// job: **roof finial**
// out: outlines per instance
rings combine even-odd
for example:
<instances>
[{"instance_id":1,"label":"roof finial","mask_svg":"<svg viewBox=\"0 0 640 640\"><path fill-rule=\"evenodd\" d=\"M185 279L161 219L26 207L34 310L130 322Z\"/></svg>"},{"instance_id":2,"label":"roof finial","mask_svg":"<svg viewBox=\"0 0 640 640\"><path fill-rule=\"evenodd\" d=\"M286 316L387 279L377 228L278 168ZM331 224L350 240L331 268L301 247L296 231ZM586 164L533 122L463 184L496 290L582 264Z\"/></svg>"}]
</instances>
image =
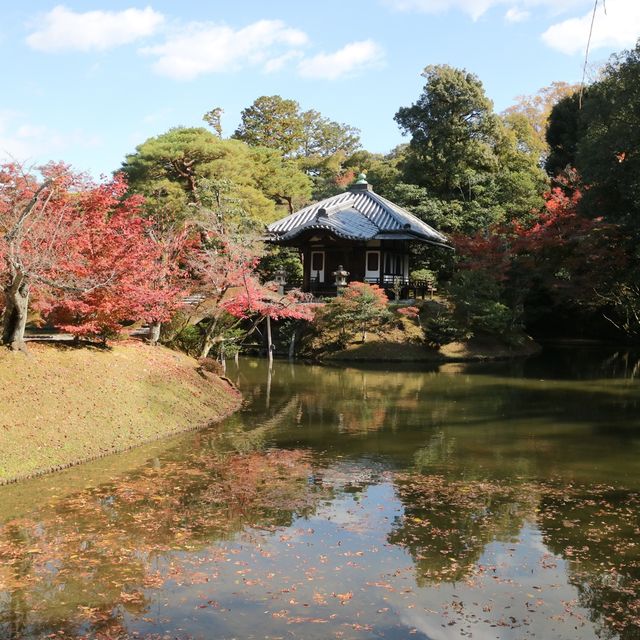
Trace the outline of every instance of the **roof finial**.
<instances>
[{"instance_id":1,"label":"roof finial","mask_svg":"<svg viewBox=\"0 0 640 640\"><path fill-rule=\"evenodd\" d=\"M355 193L367 192L371 192L373 187L368 183L366 174L363 170L363 172L359 173L357 181L353 183L348 187L348 191Z\"/></svg>"}]
</instances>

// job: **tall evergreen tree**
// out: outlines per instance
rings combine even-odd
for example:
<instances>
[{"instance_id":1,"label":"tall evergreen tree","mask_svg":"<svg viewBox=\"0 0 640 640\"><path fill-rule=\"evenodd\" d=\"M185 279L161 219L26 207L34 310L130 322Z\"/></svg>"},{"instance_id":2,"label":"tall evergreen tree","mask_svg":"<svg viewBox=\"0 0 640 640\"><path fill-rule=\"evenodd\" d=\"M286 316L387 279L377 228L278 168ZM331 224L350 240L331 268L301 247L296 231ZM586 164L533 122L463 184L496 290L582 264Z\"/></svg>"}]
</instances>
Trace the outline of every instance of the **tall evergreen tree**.
<instances>
[{"instance_id":1,"label":"tall evergreen tree","mask_svg":"<svg viewBox=\"0 0 640 640\"><path fill-rule=\"evenodd\" d=\"M584 195L583 209L597 215L604 215L609 221L618 222L636 231L640 231L640 39L635 48L613 57L605 68L603 78L591 86L584 100L580 119L582 126L577 147L576 166L589 188Z\"/></svg>"},{"instance_id":2,"label":"tall evergreen tree","mask_svg":"<svg viewBox=\"0 0 640 640\"><path fill-rule=\"evenodd\" d=\"M163 208L170 215L177 217L190 215L190 205L205 204L204 198L225 199L225 211L234 212L247 223L257 224L271 221L277 217L276 204L287 204L298 198L305 200L310 196L310 180L277 152L261 147L251 148L239 140L222 139L203 128L174 128L139 145L135 153L127 156L122 169L128 177L131 190L145 195L148 209Z\"/></svg>"},{"instance_id":3,"label":"tall evergreen tree","mask_svg":"<svg viewBox=\"0 0 640 640\"><path fill-rule=\"evenodd\" d=\"M240 125L232 136L253 147L260 146L278 150L285 158L293 160L312 179L314 186L314 198L320 198L332 194L341 187L340 178L344 172L344 160L360 147L359 131L353 127L330 120L315 110L302 111L298 102L274 95L258 97L251 105L242 111Z\"/></svg>"},{"instance_id":4,"label":"tall evergreen tree","mask_svg":"<svg viewBox=\"0 0 640 640\"><path fill-rule=\"evenodd\" d=\"M546 187L546 177L538 165L539 154L534 143L534 131L526 119L509 116L502 118L494 113L492 103L485 94L481 81L472 73L446 65L435 65L424 68L426 83L418 100L412 106L400 108L395 117L403 132L412 137L402 165L403 183L396 186L396 195L402 204L417 206L427 222L434 223L443 229L471 232L506 219L526 217L542 205L542 195Z\"/></svg>"},{"instance_id":5,"label":"tall evergreen tree","mask_svg":"<svg viewBox=\"0 0 640 640\"><path fill-rule=\"evenodd\" d=\"M622 224L636 233L640 228L640 40L634 49L613 56L604 69L600 79L587 87L582 96L577 92L558 103L551 113L547 135L550 153L546 166L548 172L554 177L569 165L577 169L586 187L580 210L593 217L604 216L608 221Z\"/></svg>"}]
</instances>

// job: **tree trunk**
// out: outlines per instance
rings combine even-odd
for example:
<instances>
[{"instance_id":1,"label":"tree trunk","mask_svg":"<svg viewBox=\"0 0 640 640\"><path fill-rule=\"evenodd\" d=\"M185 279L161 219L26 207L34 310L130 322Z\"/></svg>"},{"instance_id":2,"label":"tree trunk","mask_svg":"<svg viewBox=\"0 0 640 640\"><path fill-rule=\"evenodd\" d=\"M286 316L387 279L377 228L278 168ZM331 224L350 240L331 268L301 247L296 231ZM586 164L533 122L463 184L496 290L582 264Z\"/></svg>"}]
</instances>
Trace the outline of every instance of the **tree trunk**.
<instances>
[{"instance_id":1,"label":"tree trunk","mask_svg":"<svg viewBox=\"0 0 640 640\"><path fill-rule=\"evenodd\" d=\"M23 277L16 278L11 286L4 289L5 301L5 308L3 316L2 331L2 344L13 350L26 350L26 344L24 338L27 319L29 296L29 286Z\"/></svg>"},{"instance_id":2,"label":"tree trunk","mask_svg":"<svg viewBox=\"0 0 640 640\"><path fill-rule=\"evenodd\" d=\"M200 353L200 357L204 358L208 357L210 351L216 342L216 338L215 334L217 329L218 322L218 318L212 318L209 323L203 337L202 342Z\"/></svg>"},{"instance_id":3,"label":"tree trunk","mask_svg":"<svg viewBox=\"0 0 640 640\"><path fill-rule=\"evenodd\" d=\"M214 344L214 340L211 338L205 335L200 352L200 358L207 358L211 349Z\"/></svg>"},{"instance_id":4,"label":"tree trunk","mask_svg":"<svg viewBox=\"0 0 640 640\"><path fill-rule=\"evenodd\" d=\"M149 344L153 345L157 345L159 341L160 337L161 329L161 322L153 322L149 328L148 340Z\"/></svg>"}]
</instances>

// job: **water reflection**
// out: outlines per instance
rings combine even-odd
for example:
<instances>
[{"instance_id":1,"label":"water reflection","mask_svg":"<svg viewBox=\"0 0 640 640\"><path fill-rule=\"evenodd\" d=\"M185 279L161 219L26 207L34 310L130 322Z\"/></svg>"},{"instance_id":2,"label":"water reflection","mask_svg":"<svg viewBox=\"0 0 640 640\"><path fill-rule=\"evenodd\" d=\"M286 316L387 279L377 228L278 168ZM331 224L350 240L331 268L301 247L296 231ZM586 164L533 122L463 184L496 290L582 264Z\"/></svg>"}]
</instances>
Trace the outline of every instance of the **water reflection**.
<instances>
[{"instance_id":1,"label":"water reflection","mask_svg":"<svg viewBox=\"0 0 640 640\"><path fill-rule=\"evenodd\" d=\"M400 469L417 464L423 471L479 477L514 477L547 478L551 476L603 482L613 479L638 481L635 458L640 449L640 381L629 378L556 379L554 375L555 355L550 363L538 360L528 364L456 365L456 373L430 371L375 369L339 369L315 366L299 366L294 378L288 365L275 365L271 402L274 409L296 397L298 402L295 422L284 422L269 436L273 446L308 447L323 456L369 456ZM239 375L243 389L263 394L263 387L253 386L257 370L249 367ZM507 375L503 369L515 367L535 372L543 377ZM600 359L590 370L599 371L603 365Z\"/></svg>"},{"instance_id":2,"label":"water reflection","mask_svg":"<svg viewBox=\"0 0 640 640\"><path fill-rule=\"evenodd\" d=\"M177 460L169 458L98 489L79 493L41 508L32 517L9 522L0 531L0 588L9 598L0 605L0 638L40 637L50 633L72 637L86 633L122 633L122 613L142 615L150 608L145 588L160 587L184 570L175 557L178 552L193 552L206 548L214 542L233 538L247 523L268 530L290 525L294 513L304 515L314 504L321 492L307 482L311 469L303 453L274 451L215 455L205 449ZM160 571L158 562L174 557L169 570Z\"/></svg>"},{"instance_id":3,"label":"water reflection","mask_svg":"<svg viewBox=\"0 0 640 640\"><path fill-rule=\"evenodd\" d=\"M632 367L612 355L597 362L582 380L558 375L543 361L514 365L462 366L436 371L373 369L337 369L276 362L271 373L258 361L228 364L228 375L237 379L248 401L246 410L220 427L173 440L164 447L120 457L122 472L101 463L0 491L0 638L273 638L504 638L638 638L640 609L640 473L637 467L640 398Z\"/></svg>"},{"instance_id":4,"label":"water reflection","mask_svg":"<svg viewBox=\"0 0 640 640\"><path fill-rule=\"evenodd\" d=\"M578 587L580 603L591 611L591 619L607 638L617 634L624 639L636 639L640 637L640 545L637 538L640 533L640 495L634 492L615 490L611 488L578 487L568 491L545 496L541 504L540 528L545 542L549 549L567 559L569 580Z\"/></svg>"},{"instance_id":5,"label":"water reflection","mask_svg":"<svg viewBox=\"0 0 640 640\"><path fill-rule=\"evenodd\" d=\"M507 543L516 541L525 521L531 521L538 501L539 490L533 485L510 486L495 482L479 481L449 481L442 477L418 474L405 475L395 477L398 496L404 506L404 515L396 525L389 538L390 543L400 544L409 550L415 562L418 585L443 582L457 582L471 575L487 544L496 540Z\"/></svg>"}]
</instances>

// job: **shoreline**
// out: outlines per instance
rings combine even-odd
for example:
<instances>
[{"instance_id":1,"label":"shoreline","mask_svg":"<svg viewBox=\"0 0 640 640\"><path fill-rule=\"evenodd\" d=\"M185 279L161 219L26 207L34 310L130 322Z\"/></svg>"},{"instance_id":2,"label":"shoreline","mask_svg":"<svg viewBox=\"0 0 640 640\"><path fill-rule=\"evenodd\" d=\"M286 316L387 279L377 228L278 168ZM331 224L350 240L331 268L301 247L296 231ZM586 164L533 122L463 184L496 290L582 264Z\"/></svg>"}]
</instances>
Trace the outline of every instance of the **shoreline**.
<instances>
[{"instance_id":1,"label":"shoreline","mask_svg":"<svg viewBox=\"0 0 640 640\"><path fill-rule=\"evenodd\" d=\"M94 462L110 456L128 452L140 447L184 434L204 430L221 422L235 413L240 408L241 403L236 407L212 421L185 427L159 434L152 438L146 439L126 446L121 448L115 448L87 458L74 460L69 462L48 468L39 469L29 474L15 476L7 479L0 478L0 487L4 487L39 478L48 475L80 466L86 463Z\"/></svg>"},{"instance_id":2,"label":"shoreline","mask_svg":"<svg viewBox=\"0 0 640 640\"><path fill-rule=\"evenodd\" d=\"M510 347L496 340L483 338L479 339L473 338L471 340L448 343L437 349L430 348L422 344L407 342L403 343L380 340L375 340L365 343L354 344L343 350L319 355L315 361L322 362L379 362L398 363L407 362L431 364L435 365L451 363L485 362L525 358L540 353L542 346L531 339L518 346Z\"/></svg>"}]
</instances>

